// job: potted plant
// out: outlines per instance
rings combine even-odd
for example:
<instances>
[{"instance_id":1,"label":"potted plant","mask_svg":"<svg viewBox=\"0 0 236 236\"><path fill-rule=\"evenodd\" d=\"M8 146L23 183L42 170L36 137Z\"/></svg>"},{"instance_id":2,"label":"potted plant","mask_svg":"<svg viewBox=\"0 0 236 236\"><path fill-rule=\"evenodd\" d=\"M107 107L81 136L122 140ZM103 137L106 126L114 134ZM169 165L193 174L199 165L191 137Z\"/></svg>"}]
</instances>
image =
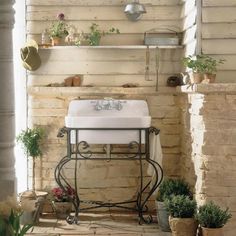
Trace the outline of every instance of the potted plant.
<instances>
[{"instance_id":1,"label":"potted plant","mask_svg":"<svg viewBox=\"0 0 236 236\"><path fill-rule=\"evenodd\" d=\"M70 187L66 187L63 189L59 187L56 187L51 190L51 199L54 210L58 218L63 219L64 219L70 214L72 207L72 202L75 197L75 191L74 189Z\"/></svg>"},{"instance_id":2,"label":"potted plant","mask_svg":"<svg viewBox=\"0 0 236 236\"><path fill-rule=\"evenodd\" d=\"M207 203L202 206L199 207L199 210L196 216L196 218L198 221L202 229L203 236L223 236L223 227L232 216L229 212L229 209L223 210L217 205L215 204L211 201L212 202Z\"/></svg>"},{"instance_id":3,"label":"potted plant","mask_svg":"<svg viewBox=\"0 0 236 236\"><path fill-rule=\"evenodd\" d=\"M0 202L0 235L3 236L24 236L29 229L34 225L31 224L26 224L20 225L20 219L24 209L21 204L17 202L15 198L11 197L12 198L7 198L7 200Z\"/></svg>"},{"instance_id":4,"label":"potted plant","mask_svg":"<svg viewBox=\"0 0 236 236\"><path fill-rule=\"evenodd\" d=\"M28 162L28 157L31 157L33 162L32 165L32 191L26 191L21 194L21 198L22 204L28 205L32 205L31 210L27 211L24 211L23 215L22 216L22 223L34 223L38 222L39 218L39 215L43 207L43 206L47 192L36 192L35 189L35 172L36 158L38 158L42 156L42 152L41 145L44 135L44 131L41 127L36 127L31 129L29 127L25 130L21 131L21 132L16 138L17 142L21 143L22 146L27 156L27 164Z\"/></svg>"},{"instance_id":5,"label":"potted plant","mask_svg":"<svg viewBox=\"0 0 236 236\"><path fill-rule=\"evenodd\" d=\"M201 83L202 81L205 83L211 83L215 81L217 68L219 65L224 63L224 60L221 59L217 60L207 55L201 55L203 54L199 55L194 55L183 58L183 64L187 67L192 70L192 74L190 74L190 79L191 83Z\"/></svg>"},{"instance_id":6,"label":"potted plant","mask_svg":"<svg viewBox=\"0 0 236 236\"><path fill-rule=\"evenodd\" d=\"M217 67L221 64L223 64L225 60L221 59L217 60L207 55L205 55L204 58L204 66L203 75L204 79L203 82L206 83L212 83L214 82L216 77Z\"/></svg>"},{"instance_id":7,"label":"potted plant","mask_svg":"<svg viewBox=\"0 0 236 236\"><path fill-rule=\"evenodd\" d=\"M86 42L91 46L98 46L100 43L101 37L111 33L115 33L119 34L120 33L119 29L117 29L113 27L107 31L103 31L99 29L99 25L95 23L92 23L91 27L90 25L90 33L86 34L84 34L82 33L76 43L77 47L78 46L82 44L82 42Z\"/></svg>"},{"instance_id":8,"label":"potted plant","mask_svg":"<svg viewBox=\"0 0 236 236\"><path fill-rule=\"evenodd\" d=\"M190 55L190 56L183 58L183 62L184 66L185 66L192 70L192 73L190 75L190 79L191 83L201 83L203 79L203 74L205 66L204 60L204 56L202 55Z\"/></svg>"},{"instance_id":9,"label":"potted plant","mask_svg":"<svg viewBox=\"0 0 236 236\"><path fill-rule=\"evenodd\" d=\"M50 36L52 41L52 45L55 46L63 44L63 40L68 34L68 26L65 22L65 15L62 13L61 13L57 15L57 21L52 23L52 24L49 30Z\"/></svg>"},{"instance_id":10,"label":"potted plant","mask_svg":"<svg viewBox=\"0 0 236 236\"><path fill-rule=\"evenodd\" d=\"M167 198L169 198L174 195L185 195L191 197L192 197L192 193L190 189L190 187L188 183L182 179L164 179L159 188L156 200L157 214L158 223L162 231L166 232L170 231L169 221L168 219L169 215L165 206L164 201Z\"/></svg>"},{"instance_id":11,"label":"potted plant","mask_svg":"<svg viewBox=\"0 0 236 236\"><path fill-rule=\"evenodd\" d=\"M197 207L196 201L189 198L191 197L187 196L181 195L177 195L165 200L165 205L170 215L169 220L170 226L172 233L173 236L196 236L197 226L198 226L197 222L194 217Z\"/></svg>"}]
</instances>

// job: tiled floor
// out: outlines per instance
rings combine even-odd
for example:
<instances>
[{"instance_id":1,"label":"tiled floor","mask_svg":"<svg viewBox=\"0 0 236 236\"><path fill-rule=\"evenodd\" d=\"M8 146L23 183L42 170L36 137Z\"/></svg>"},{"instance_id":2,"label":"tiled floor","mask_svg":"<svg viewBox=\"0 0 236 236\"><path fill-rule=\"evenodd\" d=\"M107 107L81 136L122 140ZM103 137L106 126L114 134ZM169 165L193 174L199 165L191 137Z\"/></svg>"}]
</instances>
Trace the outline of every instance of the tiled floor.
<instances>
[{"instance_id":1,"label":"tiled floor","mask_svg":"<svg viewBox=\"0 0 236 236\"><path fill-rule=\"evenodd\" d=\"M137 216L132 214L122 214L118 213L106 214L91 214L87 213L80 216L80 225L71 225L67 224L64 220L58 220L50 216L46 216L40 219L39 225L34 227L27 235L30 236L61 236L90 235L94 235L107 236L109 235L116 236L171 236L171 233L166 233L159 231L157 223L139 225L138 222Z\"/></svg>"}]
</instances>

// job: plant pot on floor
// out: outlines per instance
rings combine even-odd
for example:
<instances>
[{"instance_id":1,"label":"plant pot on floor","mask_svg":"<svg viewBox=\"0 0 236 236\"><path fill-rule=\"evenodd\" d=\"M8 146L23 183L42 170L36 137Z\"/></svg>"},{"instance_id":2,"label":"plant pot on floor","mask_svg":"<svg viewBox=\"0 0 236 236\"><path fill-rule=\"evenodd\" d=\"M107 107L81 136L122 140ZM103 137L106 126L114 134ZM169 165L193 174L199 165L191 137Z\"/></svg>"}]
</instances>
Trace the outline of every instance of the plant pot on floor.
<instances>
[{"instance_id":1,"label":"plant pot on floor","mask_svg":"<svg viewBox=\"0 0 236 236\"><path fill-rule=\"evenodd\" d=\"M166 208L164 204L164 202L159 201L155 201L156 205L157 212L157 216L158 224L161 230L165 232L169 232L171 231L169 223L169 215Z\"/></svg>"},{"instance_id":2,"label":"plant pot on floor","mask_svg":"<svg viewBox=\"0 0 236 236\"><path fill-rule=\"evenodd\" d=\"M52 201L53 208L56 214L58 219L66 219L68 215L69 216L72 209L72 202L60 202Z\"/></svg>"},{"instance_id":3,"label":"plant pot on floor","mask_svg":"<svg viewBox=\"0 0 236 236\"><path fill-rule=\"evenodd\" d=\"M171 230L173 236L196 236L196 233L198 225L195 219L193 218L177 218L169 217L169 222Z\"/></svg>"},{"instance_id":4,"label":"plant pot on floor","mask_svg":"<svg viewBox=\"0 0 236 236\"><path fill-rule=\"evenodd\" d=\"M207 228L201 227L202 229L202 236L221 236L225 235L223 233L223 228Z\"/></svg>"},{"instance_id":5,"label":"plant pot on floor","mask_svg":"<svg viewBox=\"0 0 236 236\"><path fill-rule=\"evenodd\" d=\"M23 207L25 209L21 217L21 224L36 224L39 222L39 218L43 208L47 194L49 194L47 192L31 191L24 191L20 196L20 200Z\"/></svg>"}]
</instances>

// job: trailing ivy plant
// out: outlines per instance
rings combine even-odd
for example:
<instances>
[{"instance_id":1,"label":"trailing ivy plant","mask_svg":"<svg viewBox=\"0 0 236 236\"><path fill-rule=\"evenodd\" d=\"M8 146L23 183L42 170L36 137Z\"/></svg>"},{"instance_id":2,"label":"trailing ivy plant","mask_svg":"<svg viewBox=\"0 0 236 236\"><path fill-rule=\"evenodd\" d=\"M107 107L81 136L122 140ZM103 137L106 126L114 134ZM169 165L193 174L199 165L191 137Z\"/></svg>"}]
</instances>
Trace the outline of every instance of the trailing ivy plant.
<instances>
[{"instance_id":1,"label":"trailing ivy plant","mask_svg":"<svg viewBox=\"0 0 236 236\"><path fill-rule=\"evenodd\" d=\"M207 203L204 205L199 207L199 210L196 216L197 219L199 223L202 227L211 228L219 228L223 227L232 216L229 212L229 210L228 208L225 210L222 209L217 205L211 201L212 202Z\"/></svg>"},{"instance_id":2,"label":"trailing ivy plant","mask_svg":"<svg viewBox=\"0 0 236 236\"><path fill-rule=\"evenodd\" d=\"M33 181L33 191L35 191L35 159L38 157L42 156L42 152L41 145L44 135L44 131L43 129L39 127L34 127L36 128L31 128L33 129L28 128L25 130L21 131L21 132L16 138L17 142L21 144L24 150L26 155L32 157L33 161L33 177L32 175Z\"/></svg>"}]
</instances>

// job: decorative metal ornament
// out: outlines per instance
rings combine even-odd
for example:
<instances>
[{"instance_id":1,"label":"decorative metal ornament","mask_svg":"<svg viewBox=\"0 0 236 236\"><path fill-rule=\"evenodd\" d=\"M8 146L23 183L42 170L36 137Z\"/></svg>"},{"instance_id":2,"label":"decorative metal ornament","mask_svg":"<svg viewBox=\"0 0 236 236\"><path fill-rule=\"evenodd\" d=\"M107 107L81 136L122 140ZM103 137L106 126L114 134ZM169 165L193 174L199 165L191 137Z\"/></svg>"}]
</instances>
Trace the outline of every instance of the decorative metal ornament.
<instances>
[{"instance_id":1,"label":"decorative metal ornament","mask_svg":"<svg viewBox=\"0 0 236 236\"><path fill-rule=\"evenodd\" d=\"M129 20L134 21L138 21L140 18L141 20L142 14L146 13L146 10L143 4L140 4L138 0L134 0L134 2L130 3L125 6L125 10L124 11Z\"/></svg>"}]
</instances>

